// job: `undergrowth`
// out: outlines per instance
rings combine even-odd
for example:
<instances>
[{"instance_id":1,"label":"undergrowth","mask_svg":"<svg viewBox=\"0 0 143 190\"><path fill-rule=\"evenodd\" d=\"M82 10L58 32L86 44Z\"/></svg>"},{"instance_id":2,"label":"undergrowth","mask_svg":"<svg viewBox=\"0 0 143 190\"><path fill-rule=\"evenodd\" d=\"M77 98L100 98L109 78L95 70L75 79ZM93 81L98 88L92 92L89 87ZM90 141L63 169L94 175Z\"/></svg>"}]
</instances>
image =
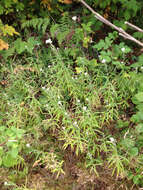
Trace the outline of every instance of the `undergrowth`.
<instances>
[{"instance_id":1,"label":"undergrowth","mask_svg":"<svg viewBox=\"0 0 143 190\"><path fill-rule=\"evenodd\" d=\"M65 167L66 161L65 157L67 153L73 154L78 162L74 165L78 170L88 171L91 175L88 180L88 174L83 172L87 181L84 183L94 183L96 178L101 178L101 171L106 170L112 177L116 177L116 181L131 180L134 185L142 186L142 158L142 148L143 144L142 137L143 130L142 105L143 100L142 83L143 79L142 74L142 55L136 63L129 65L128 54L133 51L122 42L118 44L114 43L118 36L116 32L110 34L103 40L98 43L91 39L92 29L92 22L87 25L76 23L66 14L57 24L53 23L49 29L48 37L43 44L42 38L43 33L39 31L38 35L31 37L29 31L24 40L20 38L18 43L14 42L9 50L1 52L4 58L0 66L0 95L0 165L2 170L8 168L8 175L3 175L0 186L12 189L26 189L30 187L27 181L27 174L36 168L43 168L54 175L58 179L62 176L66 175ZM40 29L45 20L39 19L39 27L37 22L33 24L33 20L25 23L23 27L34 27L34 32ZM96 176L92 181L92 174ZM13 51L14 56L10 57Z\"/></svg>"}]
</instances>

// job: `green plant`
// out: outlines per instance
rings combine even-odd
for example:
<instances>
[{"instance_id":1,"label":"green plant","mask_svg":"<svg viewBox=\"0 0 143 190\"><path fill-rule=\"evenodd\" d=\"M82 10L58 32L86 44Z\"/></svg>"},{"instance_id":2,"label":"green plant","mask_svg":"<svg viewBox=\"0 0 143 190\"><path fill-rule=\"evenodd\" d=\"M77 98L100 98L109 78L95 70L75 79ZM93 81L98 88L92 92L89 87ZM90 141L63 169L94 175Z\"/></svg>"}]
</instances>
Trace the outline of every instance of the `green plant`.
<instances>
[{"instance_id":1,"label":"green plant","mask_svg":"<svg viewBox=\"0 0 143 190\"><path fill-rule=\"evenodd\" d=\"M110 15L114 14L115 15L117 19L114 19L114 24L115 24L121 27L126 28L125 24L124 23L125 20L128 20L135 17L140 10L141 6L141 2L135 0L129 1L114 0L114 1L103 0L100 2L97 0L95 1L87 1L88 4L92 5L97 8L100 8L102 13L103 14L105 18L110 18ZM118 10L118 6L122 7L120 8L122 9Z\"/></svg>"},{"instance_id":2,"label":"green plant","mask_svg":"<svg viewBox=\"0 0 143 190\"><path fill-rule=\"evenodd\" d=\"M56 173L56 178L60 177L59 176L59 175L64 174L66 173L63 171L63 164L64 162L60 157L59 158L57 154L51 153L47 152L49 153L47 153L41 157L41 161L43 165L44 164L46 169L50 170L52 173Z\"/></svg>"},{"instance_id":3,"label":"green plant","mask_svg":"<svg viewBox=\"0 0 143 190\"><path fill-rule=\"evenodd\" d=\"M5 126L1 126L0 129L1 143L0 152L0 165L3 166L7 167L11 167L15 165L20 164L21 161L23 161L19 154L21 147L20 142L21 144L22 135L24 134L24 130L16 128L17 127L12 126L8 128Z\"/></svg>"},{"instance_id":4,"label":"green plant","mask_svg":"<svg viewBox=\"0 0 143 190\"><path fill-rule=\"evenodd\" d=\"M28 1L23 1L24 13L22 7L15 13L14 4L9 0L10 5L8 15L11 15L13 25L22 36L16 39L7 39L10 45L9 49L1 51L3 58L0 64L0 135L0 169L5 170L5 176L1 179L2 183L6 182L8 188L23 189L31 188L29 178L39 171L47 174L52 177L52 183L58 183L65 173L65 180L68 172L74 174L75 172L76 180L71 182L74 184L84 179L91 178L88 181L90 187L91 181L94 189L99 188L94 185L94 178L80 172L84 170L88 173L101 177L103 170L114 182L120 183L121 179L132 180L130 183L134 184L140 187L142 184L142 151L143 144L142 135L143 131L142 118L142 98L143 94L142 87L142 56L138 58L134 56L138 62L131 64L130 59L134 53L132 48L121 42L116 32L110 33L104 38L104 33L100 29L101 25L87 10L77 7L81 4L76 4L76 10L72 10L74 3L65 1L65 4L47 1L32 1L29 5ZM139 8L139 3L133 0L127 8L128 2L114 1L105 1L97 2L90 1L92 6L99 8L103 16L110 19L110 15L118 20L122 26L121 20L132 18L136 15ZM102 40L98 39L98 33L102 33ZM122 9L117 11L118 5L121 5ZM11 24L7 19L4 24ZM133 15L129 14L132 9ZM19 1L15 2L20 6ZM62 12L59 18L59 11ZM53 6L58 9L53 10ZM2 32L6 34L7 30ZM113 176L117 176L115 180ZM7 13L3 12L2 15Z\"/></svg>"},{"instance_id":5,"label":"green plant","mask_svg":"<svg viewBox=\"0 0 143 190\"><path fill-rule=\"evenodd\" d=\"M30 28L31 27L35 29L37 31L43 34L46 32L47 26L48 26L50 22L49 18L33 18L33 19L23 22L21 26L22 29L26 28Z\"/></svg>"}]
</instances>

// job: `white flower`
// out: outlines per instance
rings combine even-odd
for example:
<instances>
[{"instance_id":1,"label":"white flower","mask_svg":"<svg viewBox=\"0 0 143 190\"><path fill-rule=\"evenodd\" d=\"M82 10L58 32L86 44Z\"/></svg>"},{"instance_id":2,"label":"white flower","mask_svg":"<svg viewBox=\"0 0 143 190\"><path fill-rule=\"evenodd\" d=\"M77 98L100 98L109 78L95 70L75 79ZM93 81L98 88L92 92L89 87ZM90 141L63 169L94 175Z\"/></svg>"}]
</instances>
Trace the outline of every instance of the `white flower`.
<instances>
[{"instance_id":1,"label":"white flower","mask_svg":"<svg viewBox=\"0 0 143 190\"><path fill-rule=\"evenodd\" d=\"M87 99L86 97L86 101L89 101L88 97Z\"/></svg>"},{"instance_id":2,"label":"white flower","mask_svg":"<svg viewBox=\"0 0 143 190\"><path fill-rule=\"evenodd\" d=\"M43 90L47 89L45 88L47 87L42 87Z\"/></svg>"},{"instance_id":3,"label":"white flower","mask_svg":"<svg viewBox=\"0 0 143 190\"><path fill-rule=\"evenodd\" d=\"M72 19L72 20L76 21L77 20L77 16L73 16Z\"/></svg>"},{"instance_id":4,"label":"white flower","mask_svg":"<svg viewBox=\"0 0 143 190\"><path fill-rule=\"evenodd\" d=\"M51 65L48 65L48 68L51 68Z\"/></svg>"},{"instance_id":5,"label":"white flower","mask_svg":"<svg viewBox=\"0 0 143 190\"><path fill-rule=\"evenodd\" d=\"M46 40L46 44L52 44L52 40L49 38L50 39Z\"/></svg>"},{"instance_id":6,"label":"white flower","mask_svg":"<svg viewBox=\"0 0 143 190\"><path fill-rule=\"evenodd\" d=\"M6 186L10 184L8 182L4 182L5 187Z\"/></svg>"},{"instance_id":7,"label":"white flower","mask_svg":"<svg viewBox=\"0 0 143 190\"><path fill-rule=\"evenodd\" d=\"M58 104L61 105L61 101L58 101Z\"/></svg>"},{"instance_id":8,"label":"white flower","mask_svg":"<svg viewBox=\"0 0 143 190\"><path fill-rule=\"evenodd\" d=\"M30 145L29 142L27 145L26 143L26 147L28 147L29 149Z\"/></svg>"},{"instance_id":9,"label":"white flower","mask_svg":"<svg viewBox=\"0 0 143 190\"><path fill-rule=\"evenodd\" d=\"M73 124L75 127L77 125L77 121L76 120Z\"/></svg>"},{"instance_id":10,"label":"white flower","mask_svg":"<svg viewBox=\"0 0 143 190\"><path fill-rule=\"evenodd\" d=\"M112 137L110 137L110 141L113 142L115 142L115 139Z\"/></svg>"},{"instance_id":11,"label":"white flower","mask_svg":"<svg viewBox=\"0 0 143 190\"><path fill-rule=\"evenodd\" d=\"M86 105L85 107L84 105L83 110L86 111L87 109Z\"/></svg>"},{"instance_id":12,"label":"white flower","mask_svg":"<svg viewBox=\"0 0 143 190\"><path fill-rule=\"evenodd\" d=\"M93 43L93 40L91 38L90 43Z\"/></svg>"},{"instance_id":13,"label":"white flower","mask_svg":"<svg viewBox=\"0 0 143 190\"><path fill-rule=\"evenodd\" d=\"M104 59L100 62L105 63L106 63L106 59Z\"/></svg>"},{"instance_id":14,"label":"white flower","mask_svg":"<svg viewBox=\"0 0 143 190\"><path fill-rule=\"evenodd\" d=\"M80 100L78 98L77 102L80 103Z\"/></svg>"},{"instance_id":15,"label":"white flower","mask_svg":"<svg viewBox=\"0 0 143 190\"><path fill-rule=\"evenodd\" d=\"M48 103L47 105L46 103L45 107L49 107Z\"/></svg>"},{"instance_id":16,"label":"white flower","mask_svg":"<svg viewBox=\"0 0 143 190\"><path fill-rule=\"evenodd\" d=\"M111 140L109 141L115 145L116 145L116 140L112 137L108 138Z\"/></svg>"},{"instance_id":17,"label":"white flower","mask_svg":"<svg viewBox=\"0 0 143 190\"><path fill-rule=\"evenodd\" d=\"M142 70L143 70L143 66L139 68L141 69Z\"/></svg>"},{"instance_id":18,"label":"white flower","mask_svg":"<svg viewBox=\"0 0 143 190\"><path fill-rule=\"evenodd\" d=\"M68 113L66 112L65 111L65 115L68 116Z\"/></svg>"},{"instance_id":19,"label":"white flower","mask_svg":"<svg viewBox=\"0 0 143 190\"><path fill-rule=\"evenodd\" d=\"M85 74L84 72L85 76L89 73L85 72Z\"/></svg>"},{"instance_id":20,"label":"white flower","mask_svg":"<svg viewBox=\"0 0 143 190\"><path fill-rule=\"evenodd\" d=\"M42 87L43 90L47 91L51 88Z\"/></svg>"},{"instance_id":21,"label":"white flower","mask_svg":"<svg viewBox=\"0 0 143 190\"><path fill-rule=\"evenodd\" d=\"M120 49L122 50L120 51L125 52L125 48L124 47Z\"/></svg>"},{"instance_id":22,"label":"white flower","mask_svg":"<svg viewBox=\"0 0 143 190\"><path fill-rule=\"evenodd\" d=\"M41 73L43 70L41 67L40 69Z\"/></svg>"}]
</instances>

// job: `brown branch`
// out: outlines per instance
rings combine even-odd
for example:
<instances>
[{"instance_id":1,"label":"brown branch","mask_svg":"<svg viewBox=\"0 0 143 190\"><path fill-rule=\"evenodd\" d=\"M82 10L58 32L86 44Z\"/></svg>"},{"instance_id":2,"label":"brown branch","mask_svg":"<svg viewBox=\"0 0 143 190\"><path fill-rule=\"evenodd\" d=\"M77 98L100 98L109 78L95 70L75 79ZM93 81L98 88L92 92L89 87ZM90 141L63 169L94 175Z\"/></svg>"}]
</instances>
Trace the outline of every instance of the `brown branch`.
<instances>
[{"instance_id":1,"label":"brown branch","mask_svg":"<svg viewBox=\"0 0 143 190\"><path fill-rule=\"evenodd\" d=\"M126 21L125 20L125 24L126 24L136 30L140 32L143 32L143 30L140 28Z\"/></svg>"},{"instance_id":2,"label":"brown branch","mask_svg":"<svg viewBox=\"0 0 143 190\"><path fill-rule=\"evenodd\" d=\"M94 14L96 18L105 24L113 28L118 31L120 36L125 37L123 38L128 39L132 41L133 41L139 45L143 47L143 43L138 40L130 35L121 28L118 27L113 24L98 13L93 10L84 0L78 0L86 7Z\"/></svg>"}]
</instances>

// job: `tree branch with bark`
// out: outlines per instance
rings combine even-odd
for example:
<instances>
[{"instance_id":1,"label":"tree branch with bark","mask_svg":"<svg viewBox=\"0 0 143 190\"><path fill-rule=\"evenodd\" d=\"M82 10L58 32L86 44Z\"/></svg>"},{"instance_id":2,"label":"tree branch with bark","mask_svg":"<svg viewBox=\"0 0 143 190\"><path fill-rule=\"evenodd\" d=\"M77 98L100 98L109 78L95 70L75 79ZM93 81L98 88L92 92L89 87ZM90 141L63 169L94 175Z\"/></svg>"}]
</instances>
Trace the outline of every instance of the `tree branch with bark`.
<instances>
[{"instance_id":1,"label":"tree branch with bark","mask_svg":"<svg viewBox=\"0 0 143 190\"><path fill-rule=\"evenodd\" d=\"M119 35L126 39L130 40L134 42L143 47L143 43L132 36L125 31L121 28L116 26L116 25L113 24L98 13L91 8L84 0L78 0L87 8L95 15L96 19L97 19L107 25L113 28L118 31ZM134 29L135 29L140 32L143 32L143 30L136 26L126 21L125 24L126 24Z\"/></svg>"}]
</instances>

